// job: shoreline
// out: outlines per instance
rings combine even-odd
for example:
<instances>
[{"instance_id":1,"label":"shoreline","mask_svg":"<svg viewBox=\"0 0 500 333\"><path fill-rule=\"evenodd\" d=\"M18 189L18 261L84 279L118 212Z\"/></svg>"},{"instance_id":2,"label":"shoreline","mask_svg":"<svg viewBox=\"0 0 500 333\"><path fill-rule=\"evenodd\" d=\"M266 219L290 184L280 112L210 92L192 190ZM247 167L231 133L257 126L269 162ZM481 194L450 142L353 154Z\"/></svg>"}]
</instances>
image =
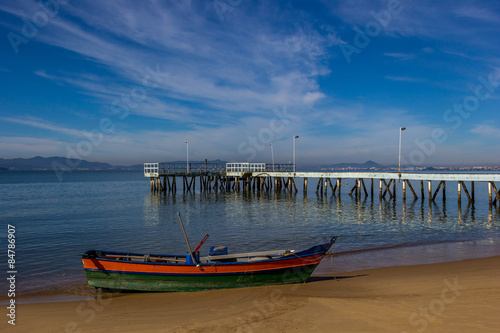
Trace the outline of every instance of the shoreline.
<instances>
[{"instance_id":1,"label":"shoreline","mask_svg":"<svg viewBox=\"0 0 500 333\"><path fill-rule=\"evenodd\" d=\"M311 278L328 275L335 275L363 270L391 267L405 267L403 266L443 263L472 259L500 256L500 240L491 239L475 240L440 242L439 243L407 245L384 248L357 250L358 251L334 253L325 257L318 266L311 276ZM92 299L95 294L94 289L86 286L86 282L74 290L48 291L18 295L15 301L19 304L30 304L60 302L83 301ZM9 299L2 295L0 299L0 305L8 305Z\"/></svg>"},{"instance_id":2,"label":"shoreline","mask_svg":"<svg viewBox=\"0 0 500 333\"><path fill-rule=\"evenodd\" d=\"M313 332L325 332L336 326L338 331L347 332L369 331L376 332L411 332L415 331L438 332L485 332L497 330L500 320L497 315L500 304L500 256L431 264L387 267L312 277L309 283L301 284L193 292L124 294L110 297L98 295L94 300L49 303L19 304L16 328L22 331L63 332L107 332L111 331L130 332L140 331L153 332L273 332L277 331L298 332L306 330Z\"/></svg>"},{"instance_id":3,"label":"shoreline","mask_svg":"<svg viewBox=\"0 0 500 333\"><path fill-rule=\"evenodd\" d=\"M390 267L443 263L472 259L500 256L500 239L483 239L481 240L468 240L439 242L435 243L396 246L379 249L367 249L359 251L333 253L332 258L325 257L312 275L335 274L363 270Z\"/></svg>"}]
</instances>

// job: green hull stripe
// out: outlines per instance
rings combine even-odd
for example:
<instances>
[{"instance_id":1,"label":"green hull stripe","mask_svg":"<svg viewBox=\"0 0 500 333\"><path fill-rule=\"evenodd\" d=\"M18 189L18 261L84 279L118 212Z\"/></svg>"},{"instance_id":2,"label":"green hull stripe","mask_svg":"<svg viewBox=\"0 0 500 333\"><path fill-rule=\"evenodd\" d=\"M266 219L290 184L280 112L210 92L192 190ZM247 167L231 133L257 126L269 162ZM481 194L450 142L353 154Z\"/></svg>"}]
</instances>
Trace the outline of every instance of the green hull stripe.
<instances>
[{"instance_id":1,"label":"green hull stripe","mask_svg":"<svg viewBox=\"0 0 500 333\"><path fill-rule=\"evenodd\" d=\"M255 274L222 275L192 276L158 275L136 274L95 271L86 271L87 280L90 286L104 288L120 290L153 291L195 291L212 289L233 288L282 284L297 283L305 282L317 265L313 265Z\"/></svg>"}]
</instances>

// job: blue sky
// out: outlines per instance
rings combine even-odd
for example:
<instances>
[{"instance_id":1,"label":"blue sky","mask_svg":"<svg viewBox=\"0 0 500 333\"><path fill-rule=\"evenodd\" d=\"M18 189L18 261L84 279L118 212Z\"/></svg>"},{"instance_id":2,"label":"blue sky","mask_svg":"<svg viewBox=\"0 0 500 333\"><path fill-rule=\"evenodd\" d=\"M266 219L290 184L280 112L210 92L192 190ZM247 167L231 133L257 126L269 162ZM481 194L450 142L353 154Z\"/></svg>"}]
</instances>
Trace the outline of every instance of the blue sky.
<instances>
[{"instance_id":1,"label":"blue sky","mask_svg":"<svg viewBox=\"0 0 500 333\"><path fill-rule=\"evenodd\" d=\"M89 1L41 0L41 1L0 1L0 60L0 157L64 156L123 165L158 161L185 160L188 139L190 160L219 159L231 161L271 162L271 142L277 163L288 163L292 158L293 136L298 135L296 142L296 167L331 163L375 161L382 164L397 164L400 127L407 127L402 133L402 163L416 165L500 165L500 86L500 3L496 1L423 1L394 0L386 1L281 1L220 0L212 1Z\"/></svg>"}]
</instances>

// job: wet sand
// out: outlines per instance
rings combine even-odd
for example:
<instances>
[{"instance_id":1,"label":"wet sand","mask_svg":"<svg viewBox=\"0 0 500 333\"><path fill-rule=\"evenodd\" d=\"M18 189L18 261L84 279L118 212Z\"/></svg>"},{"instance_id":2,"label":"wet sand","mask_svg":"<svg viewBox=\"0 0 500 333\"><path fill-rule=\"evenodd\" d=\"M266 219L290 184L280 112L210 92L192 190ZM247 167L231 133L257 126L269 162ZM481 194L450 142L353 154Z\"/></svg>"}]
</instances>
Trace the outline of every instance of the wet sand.
<instances>
[{"instance_id":1,"label":"wet sand","mask_svg":"<svg viewBox=\"0 0 500 333\"><path fill-rule=\"evenodd\" d=\"M90 301L26 304L18 305L16 309L16 327L9 326L5 317L0 326L10 332L222 332L500 332L500 320L498 313L500 306L500 256L444 263L382 268L313 277L307 284L222 290L188 293L151 293L123 294L109 298L98 298Z\"/></svg>"}]
</instances>

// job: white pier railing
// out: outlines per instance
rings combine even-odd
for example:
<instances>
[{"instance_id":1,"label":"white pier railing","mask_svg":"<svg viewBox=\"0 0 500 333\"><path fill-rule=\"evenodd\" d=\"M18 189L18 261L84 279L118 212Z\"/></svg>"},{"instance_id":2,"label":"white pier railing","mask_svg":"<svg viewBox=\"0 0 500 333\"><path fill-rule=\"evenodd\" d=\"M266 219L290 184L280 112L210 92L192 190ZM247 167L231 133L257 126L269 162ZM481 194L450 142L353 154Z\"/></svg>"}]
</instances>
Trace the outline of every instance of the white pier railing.
<instances>
[{"instance_id":1,"label":"white pier railing","mask_svg":"<svg viewBox=\"0 0 500 333\"><path fill-rule=\"evenodd\" d=\"M144 176L147 177L158 177L159 175L159 163L144 163Z\"/></svg>"},{"instance_id":2,"label":"white pier railing","mask_svg":"<svg viewBox=\"0 0 500 333\"><path fill-rule=\"evenodd\" d=\"M266 163L252 163L242 162L238 162L236 163L226 163L226 173L229 177L233 173L238 175L242 173L249 172L265 172L266 170Z\"/></svg>"}]
</instances>

